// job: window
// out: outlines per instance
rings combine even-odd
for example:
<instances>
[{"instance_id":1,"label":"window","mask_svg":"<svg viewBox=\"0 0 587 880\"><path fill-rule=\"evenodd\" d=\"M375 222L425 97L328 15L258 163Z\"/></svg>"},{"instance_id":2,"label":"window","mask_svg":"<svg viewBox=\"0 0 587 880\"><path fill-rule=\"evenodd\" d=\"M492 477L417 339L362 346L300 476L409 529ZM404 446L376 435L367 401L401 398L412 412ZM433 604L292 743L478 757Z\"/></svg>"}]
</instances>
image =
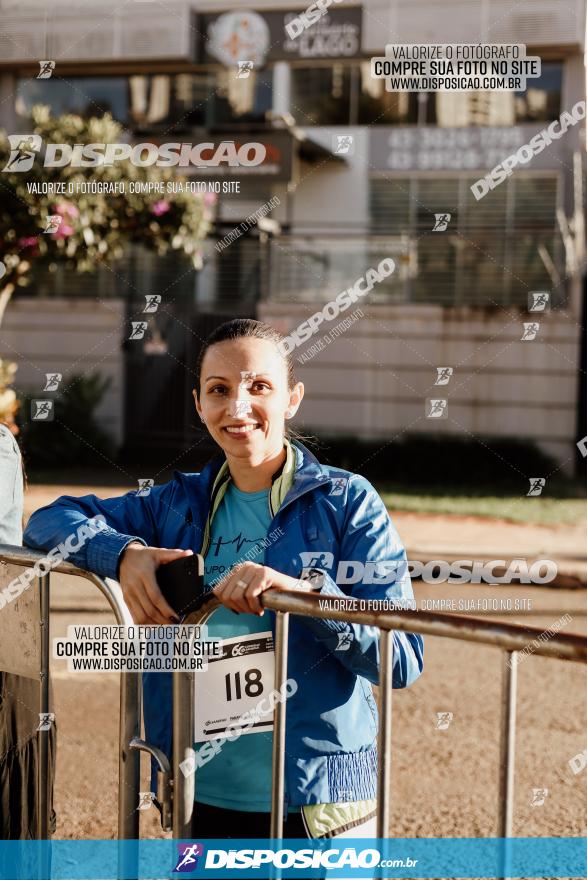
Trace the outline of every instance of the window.
<instances>
[{"instance_id":1,"label":"window","mask_svg":"<svg viewBox=\"0 0 587 880\"><path fill-rule=\"evenodd\" d=\"M546 62L542 61L541 76L527 81L527 89L523 92L516 92L515 104L516 108L516 122L552 121L560 116L561 110L562 76L563 66L561 62Z\"/></svg>"},{"instance_id":2,"label":"window","mask_svg":"<svg viewBox=\"0 0 587 880\"><path fill-rule=\"evenodd\" d=\"M382 235L407 235L412 264L408 278L396 301L429 302L447 305L527 305L529 290L553 290L553 305L564 305L564 287L555 288L548 268L564 276L564 256L555 216L558 194L558 180L556 175L516 175L477 202L469 189L475 179L464 175L440 178L418 177L385 179L373 177L370 186L371 232ZM452 214L448 228L445 232L433 232L435 214Z\"/></svg>"},{"instance_id":3,"label":"window","mask_svg":"<svg viewBox=\"0 0 587 880\"><path fill-rule=\"evenodd\" d=\"M542 61L540 77L527 80L527 87L525 91L513 92L440 92L427 94L427 104L426 117L429 124L444 127L464 127L473 125L494 126L505 126L528 122L552 121L560 116L561 108L562 74L563 66L561 62L550 62Z\"/></svg>"},{"instance_id":4,"label":"window","mask_svg":"<svg viewBox=\"0 0 587 880\"><path fill-rule=\"evenodd\" d=\"M372 79L370 72L370 61L358 64L338 64L315 67L294 65L291 70L292 95L291 113L301 126L321 125L372 125L417 124L421 102L417 93L391 93L386 91L382 80Z\"/></svg>"},{"instance_id":5,"label":"window","mask_svg":"<svg viewBox=\"0 0 587 880\"><path fill-rule=\"evenodd\" d=\"M272 107L272 70L264 70L251 73L248 78L240 79L236 78L232 70L219 69L214 71L176 75L173 79L173 113L168 122L173 123L173 131L192 126L200 126L204 127L241 124L260 123L265 122L266 114Z\"/></svg>"},{"instance_id":6,"label":"window","mask_svg":"<svg viewBox=\"0 0 587 880\"><path fill-rule=\"evenodd\" d=\"M293 67L291 73L291 112L300 126L323 125L348 125L350 121L351 73L352 69L349 65L335 64L331 66L311 67Z\"/></svg>"},{"instance_id":7,"label":"window","mask_svg":"<svg viewBox=\"0 0 587 880\"><path fill-rule=\"evenodd\" d=\"M541 77L527 80L527 90L519 92L461 92L415 93L386 91L384 80L371 78L370 61L351 64L335 64L328 66L292 66L292 113L299 125L436 125L440 127L493 126L510 126L524 122L550 121L560 116L563 67L562 62L543 61Z\"/></svg>"},{"instance_id":8,"label":"window","mask_svg":"<svg viewBox=\"0 0 587 880\"><path fill-rule=\"evenodd\" d=\"M88 117L93 116L100 117L109 112L118 121L125 123L129 120L129 96L128 81L126 77L68 77L63 79L56 76L46 80L30 79L20 79L17 84L16 103L16 111L19 116L29 118L31 107L37 104L47 104L55 116L67 113L73 113Z\"/></svg>"},{"instance_id":9,"label":"window","mask_svg":"<svg viewBox=\"0 0 587 880\"><path fill-rule=\"evenodd\" d=\"M407 124L422 124L426 120L421 116L425 111L425 95L418 93L401 92L403 93L385 91L385 81L371 77L371 62L362 62L355 72L356 91L358 96L357 105L357 123L361 125L384 125Z\"/></svg>"},{"instance_id":10,"label":"window","mask_svg":"<svg viewBox=\"0 0 587 880\"><path fill-rule=\"evenodd\" d=\"M33 104L47 104L56 116L68 112L87 117L103 115L108 112L118 121L139 130L162 130L183 131L195 126L205 127L245 123L264 122L266 112L272 107L272 71L253 72L248 79L236 79L232 71L218 69L214 71L182 74L131 75L127 77L53 77L47 80L20 79L17 86L16 109L19 116L28 119Z\"/></svg>"}]
</instances>

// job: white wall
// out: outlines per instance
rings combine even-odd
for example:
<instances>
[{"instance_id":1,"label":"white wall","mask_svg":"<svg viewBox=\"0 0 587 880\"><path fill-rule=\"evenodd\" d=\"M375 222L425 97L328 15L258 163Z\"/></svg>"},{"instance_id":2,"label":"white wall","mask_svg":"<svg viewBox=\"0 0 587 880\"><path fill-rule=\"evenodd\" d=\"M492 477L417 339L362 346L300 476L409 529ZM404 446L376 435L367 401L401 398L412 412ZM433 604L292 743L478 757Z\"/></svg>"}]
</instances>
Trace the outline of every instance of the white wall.
<instances>
[{"instance_id":1,"label":"white wall","mask_svg":"<svg viewBox=\"0 0 587 880\"><path fill-rule=\"evenodd\" d=\"M323 233L327 231L364 232L368 226L369 129L365 127L308 127L306 132L312 139L331 151L336 135L352 135L354 139L354 153L345 158L346 162L326 161L318 165L300 164L300 173L293 199L291 221L294 228L309 233L314 230Z\"/></svg>"},{"instance_id":2,"label":"white wall","mask_svg":"<svg viewBox=\"0 0 587 880\"><path fill-rule=\"evenodd\" d=\"M360 307L366 315L303 366L296 359L345 317L344 313L320 326L320 332L293 352L298 377L307 387L298 422L308 429L330 435L354 435L367 439L399 439L404 432L453 434L462 437L506 437L534 440L541 449L555 456L565 472L572 472L578 387L579 329L572 317L554 313L539 316L540 330L536 340L521 342L522 324L531 318L513 311L495 316L473 308L449 309L431 305L367 306L358 301L354 308ZM318 308L264 303L259 317L286 333ZM448 418L444 420L425 418L426 398L448 398ZM454 374L447 386L434 386L437 366L453 366Z\"/></svg>"},{"instance_id":3,"label":"white wall","mask_svg":"<svg viewBox=\"0 0 587 880\"><path fill-rule=\"evenodd\" d=\"M46 372L62 372L64 379L73 373L89 375L97 371L113 380L96 413L103 427L119 445L123 438L123 355L121 343L124 333L125 305L122 299L101 300L76 298L19 298L9 304L0 329L0 356L18 364L15 382L16 391L37 391L42 398Z\"/></svg>"}]
</instances>

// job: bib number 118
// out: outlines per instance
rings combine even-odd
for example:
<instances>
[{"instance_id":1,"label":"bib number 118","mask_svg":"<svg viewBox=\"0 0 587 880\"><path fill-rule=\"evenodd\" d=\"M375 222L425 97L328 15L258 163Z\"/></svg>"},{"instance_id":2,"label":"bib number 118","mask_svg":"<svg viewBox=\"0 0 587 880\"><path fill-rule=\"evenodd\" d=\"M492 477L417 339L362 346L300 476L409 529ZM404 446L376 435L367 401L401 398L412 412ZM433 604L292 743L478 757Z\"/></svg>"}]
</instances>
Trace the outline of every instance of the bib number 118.
<instances>
[{"instance_id":1,"label":"bib number 118","mask_svg":"<svg viewBox=\"0 0 587 880\"><path fill-rule=\"evenodd\" d=\"M242 677L244 678L244 694L249 697L255 697L259 696L263 693L262 674L258 668L252 668L245 671ZM243 687L241 681L241 670L225 674L226 700L231 701L232 699L241 700Z\"/></svg>"}]
</instances>

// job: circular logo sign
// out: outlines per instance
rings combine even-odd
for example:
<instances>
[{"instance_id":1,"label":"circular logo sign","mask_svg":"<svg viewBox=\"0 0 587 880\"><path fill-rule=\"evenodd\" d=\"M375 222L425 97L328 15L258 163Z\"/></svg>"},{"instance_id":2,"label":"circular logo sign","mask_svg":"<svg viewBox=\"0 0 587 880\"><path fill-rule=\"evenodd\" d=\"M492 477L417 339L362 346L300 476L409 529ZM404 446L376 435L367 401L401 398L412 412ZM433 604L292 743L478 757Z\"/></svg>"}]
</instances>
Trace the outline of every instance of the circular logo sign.
<instances>
[{"instance_id":1,"label":"circular logo sign","mask_svg":"<svg viewBox=\"0 0 587 880\"><path fill-rule=\"evenodd\" d=\"M250 61L256 66L260 66L264 63L270 44L270 36L269 29L263 17L252 11L232 12L221 15L208 27L208 39L207 52L226 66L236 66L239 61Z\"/></svg>"}]
</instances>

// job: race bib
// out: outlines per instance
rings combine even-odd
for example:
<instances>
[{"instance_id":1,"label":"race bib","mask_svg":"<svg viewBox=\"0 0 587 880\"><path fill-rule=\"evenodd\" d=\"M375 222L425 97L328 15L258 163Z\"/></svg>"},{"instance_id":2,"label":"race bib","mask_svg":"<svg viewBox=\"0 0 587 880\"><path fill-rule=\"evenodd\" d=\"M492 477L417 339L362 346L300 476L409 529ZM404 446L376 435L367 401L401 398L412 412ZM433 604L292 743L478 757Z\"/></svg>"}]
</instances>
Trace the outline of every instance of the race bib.
<instances>
[{"instance_id":1,"label":"race bib","mask_svg":"<svg viewBox=\"0 0 587 880\"><path fill-rule=\"evenodd\" d=\"M223 735L231 735L231 730L244 734L273 731L273 710L264 698L274 690L274 666L275 660L273 638L271 631L250 634L221 640L222 652L220 658L208 658L207 669L195 671L195 717L194 742L204 742Z\"/></svg>"}]
</instances>

